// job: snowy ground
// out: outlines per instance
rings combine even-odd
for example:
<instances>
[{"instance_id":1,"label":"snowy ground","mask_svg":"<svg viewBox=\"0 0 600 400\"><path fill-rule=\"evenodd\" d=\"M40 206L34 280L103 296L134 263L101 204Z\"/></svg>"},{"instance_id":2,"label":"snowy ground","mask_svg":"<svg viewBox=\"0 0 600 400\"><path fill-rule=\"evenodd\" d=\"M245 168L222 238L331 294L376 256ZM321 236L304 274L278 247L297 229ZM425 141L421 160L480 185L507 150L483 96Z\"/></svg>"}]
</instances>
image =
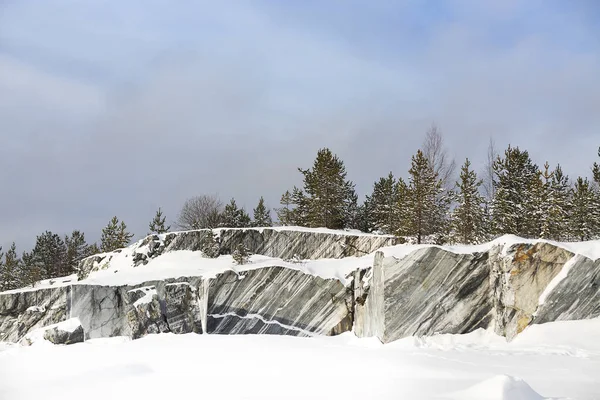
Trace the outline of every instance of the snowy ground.
<instances>
[{"instance_id":1,"label":"snowy ground","mask_svg":"<svg viewBox=\"0 0 600 400\"><path fill-rule=\"evenodd\" d=\"M57 346L41 343L28 347L0 343L0 399L87 399L164 399L193 398L204 399L388 399L496 399L529 400L547 398L600 399L600 319L586 321L558 322L529 328L510 344L489 332L478 331L468 335L444 335L423 339L409 338L384 346L375 339L358 339L349 333L337 337L299 338L280 336L247 336L189 335L152 335L133 342L122 338L100 339L69 346Z\"/></svg>"}]
</instances>

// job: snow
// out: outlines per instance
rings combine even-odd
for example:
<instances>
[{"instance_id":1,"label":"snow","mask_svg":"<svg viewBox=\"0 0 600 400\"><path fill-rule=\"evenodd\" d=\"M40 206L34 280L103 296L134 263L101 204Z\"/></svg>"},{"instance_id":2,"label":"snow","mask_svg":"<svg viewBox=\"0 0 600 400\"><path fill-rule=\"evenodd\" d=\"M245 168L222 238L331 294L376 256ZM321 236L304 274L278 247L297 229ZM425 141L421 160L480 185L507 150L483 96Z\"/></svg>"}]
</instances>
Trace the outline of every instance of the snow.
<instances>
[{"instance_id":1,"label":"snow","mask_svg":"<svg viewBox=\"0 0 600 400\"><path fill-rule=\"evenodd\" d=\"M106 258L97 265L98 271L92 272L87 279L78 282L76 275L42 281L33 288L16 289L8 292L28 291L43 288L56 287L79 284L118 285L137 284L153 280L191 276L213 277L220 273L231 270L238 273L263 267L280 266L300 271L327 279L337 279L346 284L352 282L349 274L357 269L364 269L373 265L374 253L360 257L350 257L339 259L299 260L285 260L258 255L251 256L249 265L236 265L230 255L212 259L203 257L201 252L194 252L185 250L170 252L149 260L148 264L134 267L133 259L136 253L148 254L149 246L141 246L143 239L118 252L105 254ZM477 245L438 246L429 244L413 245L408 244L385 247L378 249L386 255L402 259L420 248L437 247L447 251L459 254L465 254L488 251L495 246L502 246L502 254L506 255L509 248L516 244L550 243L572 252L577 256L583 256L594 260L600 257L600 240L575 243L561 243L538 239L526 239L511 235L504 235L488 243ZM341 231L322 228L286 227L268 228L280 231L296 231L354 235L359 233L352 231ZM568 272L568 268L564 268L540 298L540 305L550 292ZM361 236L374 236L362 232ZM215 233L219 234L221 230L216 228ZM166 235L160 235L162 241ZM261 230L267 228L251 228ZM242 230L250 228L237 228Z\"/></svg>"},{"instance_id":2,"label":"snow","mask_svg":"<svg viewBox=\"0 0 600 400\"><path fill-rule=\"evenodd\" d=\"M467 390L456 393L451 397L462 400L543 400L543 397L537 393L522 379L506 375L499 375L475 385Z\"/></svg>"},{"instance_id":3,"label":"snow","mask_svg":"<svg viewBox=\"0 0 600 400\"><path fill-rule=\"evenodd\" d=\"M600 384L600 345L596 344L600 328L600 319L584 321L563 321L530 327L510 344L490 332L478 331L468 335L441 335L429 338L426 345L412 338L386 345L373 338L358 339L351 332L335 337L302 338L286 336L166 334L152 335L133 341L124 338L98 339L67 346L38 346L26 347L7 345L0 347L0 399L25 399L64 400L85 398L91 400L142 398L147 399L181 398L256 399L343 399L348 400L429 399L528 400L569 398L583 400L598 399ZM551 351L558 348L570 350L562 352Z\"/></svg>"}]
</instances>

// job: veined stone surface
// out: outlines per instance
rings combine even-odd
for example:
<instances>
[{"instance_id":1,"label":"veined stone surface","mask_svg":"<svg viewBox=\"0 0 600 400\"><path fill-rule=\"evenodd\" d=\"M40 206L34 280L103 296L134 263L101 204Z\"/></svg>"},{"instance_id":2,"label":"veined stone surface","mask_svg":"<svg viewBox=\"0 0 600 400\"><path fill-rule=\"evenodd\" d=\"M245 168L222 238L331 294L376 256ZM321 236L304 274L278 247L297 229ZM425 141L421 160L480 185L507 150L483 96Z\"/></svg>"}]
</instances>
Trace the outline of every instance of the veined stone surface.
<instances>
[{"instance_id":1,"label":"veined stone surface","mask_svg":"<svg viewBox=\"0 0 600 400\"><path fill-rule=\"evenodd\" d=\"M496 325L495 329L498 334L505 336L510 340L530 324L537 309L540 296L552 280L575 254L566 250L548 243L538 243L533 245L529 244L518 244L510 247L504 256L501 247L494 247L490 252L491 284L494 291L492 295L494 301Z\"/></svg>"},{"instance_id":2,"label":"veined stone surface","mask_svg":"<svg viewBox=\"0 0 600 400\"><path fill-rule=\"evenodd\" d=\"M218 275L215 279L211 279L208 291L207 333L232 334L261 333L301 336L338 334L352 329L352 294L339 280L325 279L283 267L269 267L238 273L231 271Z\"/></svg>"},{"instance_id":3,"label":"veined stone surface","mask_svg":"<svg viewBox=\"0 0 600 400\"><path fill-rule=\"evenodd\" d=\"M551 243L538 242L533 244L491 245L485 251L457 253L453 248L428 247L398 248L401 258L386 257L382 251L375 254L372 267L357 264L351 280L327 279L314 275L310 269L296 270L291 262L283 263L288 267L277 266L278 260L239 272L227 269L227 258L215 261L219 269L206 276L192 276L148 281L135 285L102 286L80 282L73 284L63 280L58 287L25 290L0 293L0 340L18 342L29 332L73 318L79 318L85 339L124 335L136 338L152 333L283 334L296 336L333 335L353 329L358 336L375 336L385 343L410 335L432 335L438 333L468 333L480 327L493 329L510 340L528 325L558 320L600 317L600 262L573 253ZM301 230L265 229L217 229L219 253L226 254L242 243L252 252L282 259L359 256L394 243L394 238ZM150 236L128 249L89 258L81 262L80 277L87 276L91 270L109 268L112 257L122 252L114 263L141 268L158 255L181 250L199 251L213 232L205 230ZM203 262L201 257L191 257L192 262Z\"/></svg>"},{"instance_id":4,"label":"veined stone surface","mask_svg":"<svg viewBox=\"0 0 600 400\"><path fill-rule=\"evenodd\" d=\"M533 323L537 324L559 320L571 320L595 318L600 316L600 260L593 261L586 257L580 256L576 256L570 263L564 276L547 296L544 303L537 310L534 318Z\"/></svg>"},{"instance_id":5,"label":"veined stone surface","mask_svg":"<svg viewBox=\"0 0 600 400\"><path fill-rule=\"evenodd\" d=\"M246 229L231 229L201 230L170 233L161 236L157 235L151 235L142 240L139 245L140 251L133 254L134 265L141 265L158 256L169 252L182 250L201 251L208 235L217 234L218 254L230 254L240 243L247 247L250 253L283 259L291 259L296 256L301 259L312 260L323 258L340 258L354 256L362 256L373 252L382 247L395 245L397 241L393 236L370 235L356 235L345 233L337 233L285 230L279 230L271 228L263 228L257 229L250 228ZM115 253L108 253L90 257L83 260L78 267L78 279L82 280L88 277L91 272L107 268Z\"/></svg>"},{"instance_id":6,"label":"veined stone surface","mask_svg":"<svg viewBox=\"0 0 600 400\"><path fill-rule=\"evenodd\" d=\"M30 331L49 325L64 321L67 317L69 305L70 293L70 286L64 286L62 287L41 289L37 290L28 290L17 292L0 294L0 341L18 342L22 338Z\"/></svg>"},{"instance_id":7,"label":"veined stone surface","mask_svg":"<svg viewBox=\"0 0 600 400\"><path fill-rule=\"evenodd\" d=\"M369 328L370 332L378 336L382 342L386 343L411 335L421 336L439 333L466 333L479 328L487 328L492 320L492 306L489 294L489 272L486 253L464 254L457 254L433 247L418 250L399 260L392 257L384 258L380 256L376 259L370 291L373 295L372 303L368 304L371 321Z\"/></svg>"}]
</instances>

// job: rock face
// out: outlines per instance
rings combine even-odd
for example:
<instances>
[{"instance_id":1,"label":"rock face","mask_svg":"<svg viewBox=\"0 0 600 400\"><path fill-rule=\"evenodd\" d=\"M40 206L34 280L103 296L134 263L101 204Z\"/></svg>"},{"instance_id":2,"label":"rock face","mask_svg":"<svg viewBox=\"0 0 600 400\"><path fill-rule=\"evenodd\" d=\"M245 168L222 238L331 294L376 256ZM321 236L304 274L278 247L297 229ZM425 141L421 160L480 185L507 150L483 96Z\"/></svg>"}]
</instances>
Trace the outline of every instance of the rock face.
<instances>
[{"instance_id":1,"label":"rock face","mask_svg":"<svg viewBox=\"0 0 600 400\"><path fill-rule=\"evenodd\" d=\"M500 247L493 248L490 252L490 261L491 277L490 284L493 289L492 298L494 302L496 323L495 327L496 333L511 339L519 333L532 322L533 316L537 309L540 296L548 285L574 255L574 254L563 249L547 243L539 243L534 245L526 244L513 245L503 256Z\"/></svg>"},{"instance_id":2,"label":"rock face","mask_svg":"<svg viewBox=\"0 0 600 400\"><path fill-rule=\"evenodd\" d=\"M486 253L464 254L456 254L433 247L418 250L401 259L377 257L374 264L373 276L366 301L366 316L362 318L368 322L368 327L363 328L365 333L377 336L385 343L407 336L415 335L419 336L440 333L466 333L481 327L486 328L491 321L492 300L490 296L489 280L488 257Z\"/></svg>"},{"instance_id":3,"label":"rock face","mask_svg":"<svg viewBox=\"0 0 600 400\"><path fill-rule=\"evenodd\" d=\"M353 271L350 282L316 276L311 269L296 270L291 263L283 263L289 267L263 265L242 271L226 270L206 276L191 276L143 282L137 285L103 286L79 282L55 288L0 293L0 340L17 342L44 327L53 328L45 333L48 340L59 343L122 335L138 338L151 333L264 334L280 334L298 336L333 335L352 330L360 337L375 336L385 343L407 336L433 335L439 333L465 334L479 328L493 329L510 340L529 325L558 320L594 318L600 316L600 260L594 261L549 243L496 245L485 251L457 253L455 249L419 247L399 258L387 257L380 251L375 254L373 265ZM252 252L272 257L313 259L324 257L358 256L393 243L393 238L383 237L266 229L226 230L197 231L150 236L123 253L105 254L86 259L80 264L80 277L86 276L93 270L109 268L113 256L132 261L130 266L141 267L152 259L168 252L184 250L227 254L241 243ZM66 330L52 325L77 318L81 330Z\"/></svg>"},{"instance_id":4,"label":"rock face","mask_svg":"<svg viewBox=\"0 0 600 400\"><path fill-rule=\"evenodd\" d=\"M588 258L581 256L575 256L565 268L563 279L558 284L547 296L544 303L537 310L533 322L537 324L559 320L573 320L595 318L600 316L600 260L593 261Z\"/></svg>"},{"instance_id":5,"label":"rock face","mask_svg":"<svg viewBox=\"0 0 600 400\"><path fill-rule=\"evenodd\" d=\"M208 294L207 333L231 334L248 333L284 334L297 336L330 335L352 330L352 294L340 281L332 279L327 280L283 267L269 267L238 273L232 271L218 275L216 279L211 279Z\"/></svg>"},{"instance_id":6,"label":"rock face","mask_svg":"<svg viewBox=\"0 0 600 400\"><path fill-rule=\"evenodd\" d=\"M339 258L369 254L384 246L391 246L397 244L397 239L390 236L364 235L355 235L344 233L334 233L286 230L279 230L271 228L259 229L218 229L214 231L204 230L171 233L164 235L150 235L141 243L139 252L133 255L136 265L145 264L151 259L165 253L179 250L200 251L205 251L209 236L216 235L216 254L231 254L238 245L242 244L253 254L258 254L281 259L290 259L294 257L309 260L324 258ZM111 260L111 254L103 254L86 259L80 262L78 276L79 280L87 278L91 272L106 268Z\"/></svg>"},{"instance_id":7,"label":"rock face","mask_svg":"<svg viewBox=\"0 0 600 400\"><path fill-rule=\"evenodd\" d=\"M284 267L267 267L238 273L229 271L212 278L191 277L159 281L151 281L133 286L107 286L76 284L62 289L68 294L61 303L60 314L50 310L48 301L40 307L38 318L33 319L28 315L29 300L35 299L31 294L25 297L20 293L0 294L0 299L9 303L17 301L24 310L21 314L15 309L9 323L4 324L8 333L4 340L17 342L29 332L40 326L45 326L44 321L55 323L74 317L79 318L85 339L118 336L129 336L136 339L148 334L169 332L179 333L246 334L254 333L279 334L299 336L332 335L352 330L352 292L338 280L322 278ZM55 299L46 292L44 296L38 296L36 303Z\"/></svg>"},{"instance_id":8,"label":"rock face","mask_svg":"<svg viewBox=\"0 0 600 400\"><path fill-rule=\"evenodd\" d=\"M513 245L506 249L502 246L494 246L486 253L456 254L434 247L422 248L401 259L385 257L380 252L375 258L371 280L367 284L360 279L354 279L355 333L359 336L375 336L385 343L407 336L433 335L439 333L461 334L470 332L478 328L492 328L510 341L528 325L559 320L592 318L600 316L600 260L595 262L548 243ZM557 279L561 280L555 285L551 284Z\"/></svg>"},{"instance_id":9,"label":"rock face","mask_svg":"<svg viewBox=\"0 0 600 400\"><path fill-rule=\"evenodd\" d=\"M71 286L53 288L36 290L30 290L7 294L0 294L0 340L4 341L17 342L27 333L32 330L57 323L65 320L68 312Z\"/></svg>"}]
</instances>

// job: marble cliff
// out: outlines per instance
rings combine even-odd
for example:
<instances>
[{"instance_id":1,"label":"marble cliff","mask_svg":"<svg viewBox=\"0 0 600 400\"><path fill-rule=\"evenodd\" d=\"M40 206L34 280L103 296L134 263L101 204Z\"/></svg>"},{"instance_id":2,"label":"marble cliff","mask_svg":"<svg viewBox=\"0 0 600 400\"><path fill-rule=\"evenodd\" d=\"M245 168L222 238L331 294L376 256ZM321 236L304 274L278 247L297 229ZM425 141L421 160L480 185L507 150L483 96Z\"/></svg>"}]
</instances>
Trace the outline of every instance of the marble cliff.
<instances>
[{"instance_id":1,"label":"marble cliff","mask_svg":"<svg viewBox=\"0 0 600 400\"><path fill-rule=\"evenodd\" d=\"M0 340L27 343L40 336L55 343L70 343L99 337L128 336L135 339L151 333L276 334L302 336L333 335L352 330L359 337L375 336L385 343L407 336L443 333L467 333L479 328L492 329L510 340L529 325L564 319L585 319L600 316L600 262L560 244L504 238L482 246L445 247L398 245L393 237L320 230L281 228L259 229L224 229L216 231L212 258L207 257L207 238L214 236L211 231L193 231L150 236L126 249L94 256L82 261L77 275L40 283L37 287L0 293ZM254 255L249 265L235 266L229 255L241 243Z\"/></svg>"}]
</instances>

